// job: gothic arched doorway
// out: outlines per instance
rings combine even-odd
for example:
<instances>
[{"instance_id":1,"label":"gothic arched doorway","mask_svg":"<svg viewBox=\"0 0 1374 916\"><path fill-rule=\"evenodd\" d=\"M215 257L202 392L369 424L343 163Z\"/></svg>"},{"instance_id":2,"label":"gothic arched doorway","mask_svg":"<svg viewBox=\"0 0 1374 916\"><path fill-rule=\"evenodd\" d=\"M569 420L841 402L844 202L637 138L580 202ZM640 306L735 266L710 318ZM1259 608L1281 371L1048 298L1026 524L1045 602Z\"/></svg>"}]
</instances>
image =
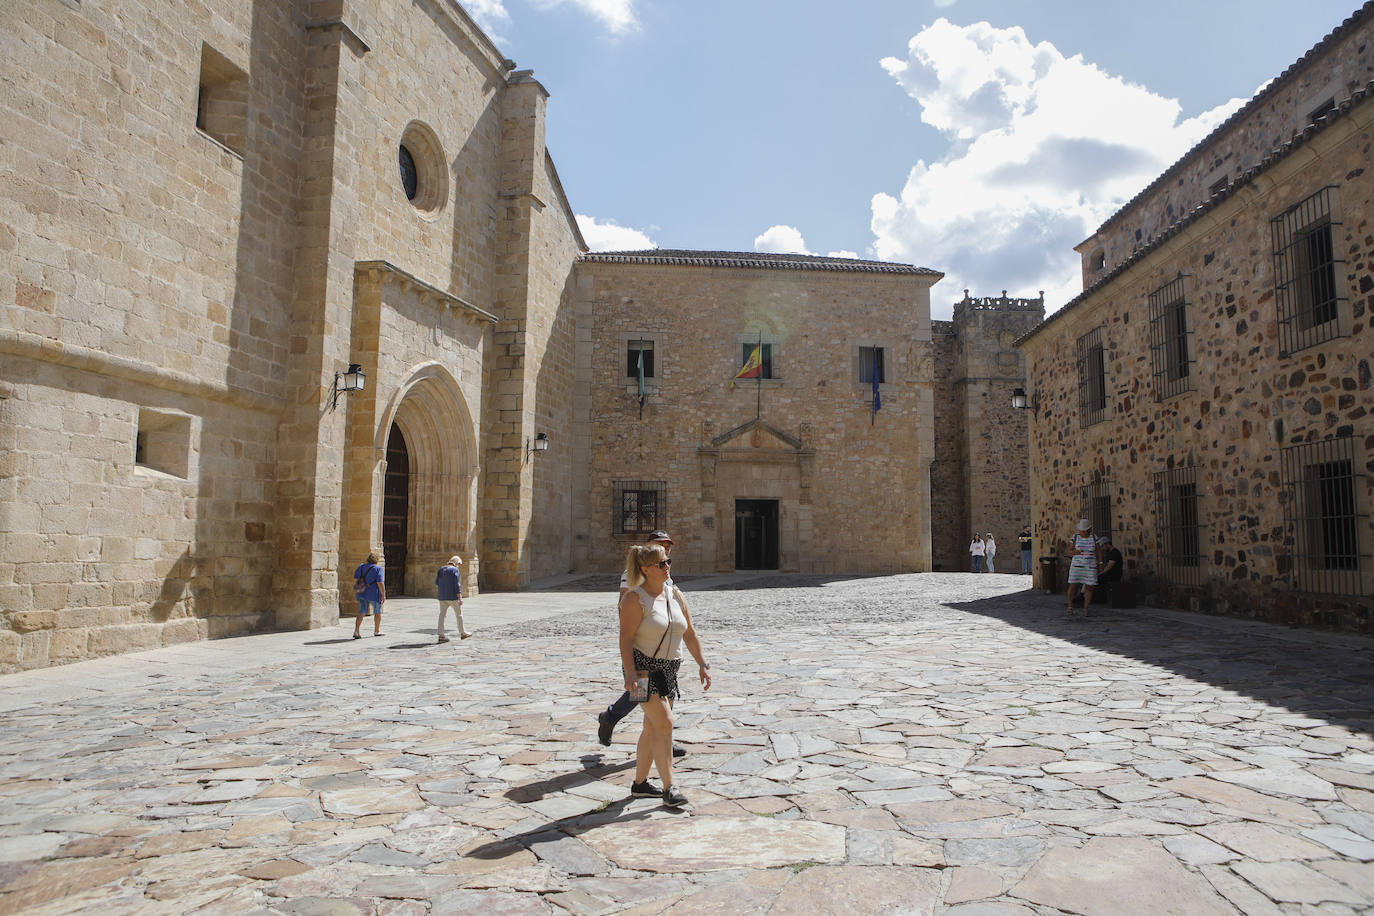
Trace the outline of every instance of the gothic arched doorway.
<instances>
[{"instance_id":1,"label":"gothic arched doorway","mask_svg":"<svg viewBox=\"0 0 1374 916\"><path fill-rule=\"evenodd\" d=\"M393 423L388 436L386 454L386 468L383 492L382 521L382 535L388 595L402 595L406 593L405 574L409 536L410 464L409 451L405 437L399 427Z\"/></svg>"}]
</instances>

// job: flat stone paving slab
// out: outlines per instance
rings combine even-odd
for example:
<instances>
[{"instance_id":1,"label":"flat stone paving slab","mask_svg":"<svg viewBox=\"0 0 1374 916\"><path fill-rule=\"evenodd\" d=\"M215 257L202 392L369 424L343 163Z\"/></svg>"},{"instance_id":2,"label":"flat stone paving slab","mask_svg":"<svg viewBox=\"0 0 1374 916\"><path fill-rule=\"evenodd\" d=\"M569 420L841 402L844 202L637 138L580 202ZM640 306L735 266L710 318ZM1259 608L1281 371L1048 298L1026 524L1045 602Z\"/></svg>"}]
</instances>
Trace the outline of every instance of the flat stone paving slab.
<instances>
[{"instance_id":1,"label":"flat stone paving slab","mask_svg":"<svg viewBox=\"0 0 1374 916\"><path fill-rule=\"evenodd\" d=\"M714 690L702 694L693 662L684 663L677 738L690 749L674 775L692 803L680 812L628 794L639 714L621 724L609 749L595 742L595 714L618 695L614 620L605 594L575 590L476 597L464 609L475 638L436 646L431 602L401 599L388 606L388 636L353 641L340 629L226 640L0 678L0 912L682 914L900 913L1005 914L1374 912L1374 678L1368 641L1146 608L1064 620L1060 597L1031 593L1018 575L931 574L881 577L769 576L766 586L704 578L687 595L713 667Z\"/></svg>"}]
</instances>

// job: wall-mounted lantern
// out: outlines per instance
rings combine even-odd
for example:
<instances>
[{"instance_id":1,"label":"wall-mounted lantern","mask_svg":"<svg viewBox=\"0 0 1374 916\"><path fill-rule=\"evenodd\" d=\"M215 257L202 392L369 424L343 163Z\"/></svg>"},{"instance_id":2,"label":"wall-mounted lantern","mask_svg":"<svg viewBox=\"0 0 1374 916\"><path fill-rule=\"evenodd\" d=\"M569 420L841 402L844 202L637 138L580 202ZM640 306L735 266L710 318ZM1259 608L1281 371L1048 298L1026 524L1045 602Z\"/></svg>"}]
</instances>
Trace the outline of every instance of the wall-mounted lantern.
<instances>
[{"instance_id":1,"label":"wall-mounted lantern","mask_svg":"<svg viewBox=\"0 0 1374 916\"><path fill-rule=\"evenodd\" d=\"M547 450L549 446L549 439L547 433L543 432L537 433L532 442L527 439L527 457L532 453L537 453Z\"/></svg>"},{"instance_id":2,"label":"wall-mounted lantern","mask_svg":"<svg viewBox=\"0 0 1374 916\"><path fill-rule=\"evenodd\" d=\"M340 393L360 391L364 389L366 376L360 364L350 364L346 372L335 374L332 405L331 409L336 409Z\"/></svg>"},{"instance_id":3,"label":"wall-mounted lantern","mask_svg":"<svg viewBox=\"0 0 1374 916\"><path fill-rule=\"evenodd\" d=\"M1034 414L1038 416L1039 401L1038 394L1031 396L1029 399L1026 392L1023 387L1017 387L1013 390L1012 397L1012 405L1014 409L1022 410L1030 408Z\"/></svg>"}]
</instances>

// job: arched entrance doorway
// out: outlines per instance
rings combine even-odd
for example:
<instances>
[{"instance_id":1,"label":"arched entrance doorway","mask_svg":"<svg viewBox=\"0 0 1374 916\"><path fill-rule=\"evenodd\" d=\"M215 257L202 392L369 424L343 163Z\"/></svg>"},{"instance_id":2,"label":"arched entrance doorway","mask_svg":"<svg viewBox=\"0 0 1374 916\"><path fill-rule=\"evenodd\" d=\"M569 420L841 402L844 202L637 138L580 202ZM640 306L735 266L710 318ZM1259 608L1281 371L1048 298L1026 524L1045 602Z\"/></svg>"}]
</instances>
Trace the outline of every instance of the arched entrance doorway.
<instances>
[{"instance_id":1,"label":"arched entrance doorway","mask_svg":"<svg viewBox=\"0 0 1374 916\"><path fill-rule=\"evenodd\" d=\"M409 538L410 466L409 452L405 436L397 425L393 424L388 435L382 507L382 536L389 595L406 595L406 568Z\"/></svg>"}]
</instances>

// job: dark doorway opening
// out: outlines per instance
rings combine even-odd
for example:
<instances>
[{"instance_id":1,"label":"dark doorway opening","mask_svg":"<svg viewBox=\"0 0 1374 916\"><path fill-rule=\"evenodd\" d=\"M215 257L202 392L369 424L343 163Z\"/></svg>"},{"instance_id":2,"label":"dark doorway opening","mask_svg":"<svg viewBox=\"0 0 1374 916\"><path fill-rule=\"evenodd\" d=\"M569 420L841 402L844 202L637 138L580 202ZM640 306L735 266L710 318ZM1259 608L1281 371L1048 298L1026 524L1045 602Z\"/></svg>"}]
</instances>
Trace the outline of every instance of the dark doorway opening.
<instances>
[{"instance_id":1,"label":"dark doorway opening","mask_svg":"<svg viewBox=\"0 0 1374 916\"><path fill-rule=\"evenodd\" d=\"M405 594L405 573L408 537L409 457L405 439L398 426L392 425L388 439L382 513L382 534L388 596Z\"/></svg>"},{"instance_id":2,"label":"dark doorway opening","mask_svg":"<svg viewBox=\"0 0 1374 916\"><path fill-rule=\"evenodd\" d=\"M778 569L778 557L779 505L777 500L737 499L735 503L735 569Z\"/></svg>"}]
</instances>

